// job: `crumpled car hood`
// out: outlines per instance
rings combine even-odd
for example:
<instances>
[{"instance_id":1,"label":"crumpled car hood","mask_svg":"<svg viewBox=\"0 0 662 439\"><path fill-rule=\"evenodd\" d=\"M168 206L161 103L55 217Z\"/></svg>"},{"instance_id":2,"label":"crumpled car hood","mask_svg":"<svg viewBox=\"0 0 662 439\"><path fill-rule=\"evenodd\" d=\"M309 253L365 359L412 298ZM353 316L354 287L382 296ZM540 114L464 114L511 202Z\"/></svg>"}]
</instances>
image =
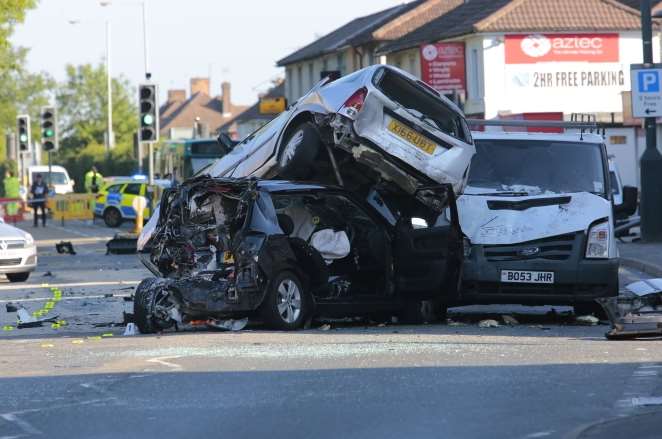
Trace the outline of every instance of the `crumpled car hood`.
<instances>
[{"instance_id":1,"label":"crumpled car hood","mask_svg":"<svg viewBox=\"0 0 662 439\"><path fill-rule=\"evenodd\" d=\"M473 244L491 245L514 244L580 231L586 231L595 220L609 216L611 208L610 202L602 197L586 192L577 193L516 197L463 195L457 200L461 229ZM543 205L547 202L564 199L569 202L560 204ZM488 207L488 201L492 207Z\"/></svg>"}]
</instances>

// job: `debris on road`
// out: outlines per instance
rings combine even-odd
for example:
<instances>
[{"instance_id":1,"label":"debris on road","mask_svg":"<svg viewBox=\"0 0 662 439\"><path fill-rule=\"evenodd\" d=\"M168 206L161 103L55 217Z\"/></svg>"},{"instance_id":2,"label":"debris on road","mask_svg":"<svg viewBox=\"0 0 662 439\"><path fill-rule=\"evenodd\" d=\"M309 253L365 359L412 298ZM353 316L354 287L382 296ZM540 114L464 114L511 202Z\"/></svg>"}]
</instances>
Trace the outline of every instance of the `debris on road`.
<instances>
[{"instance_id":1,"label":"debris on road","mask_svg":"<svg viewBox=\"0 0 662 439\"><path fill-rule=\"evenodd\" d=\"M447 321L447 325L451 327L467 326L466 325L466 324L462 322L456 321L451 320L453 319L448 318Z\"/></svg>"},{"instance_id":2,"label":"debris on road","mask_svg":"<svg viewBox=\"0 0 662 439\"><path fill-rule=\"evenodd\" d=\"M134 233L117 233L113 238L106 243L107 250L106 254L133 254L137 253L137 246L138 236Z\"/></svg>"},{"instance_id":3,"label":"debris on road","mask_svg":"<svg viewBox=\"0 0 662 439\"><path fill-rule=\"evenodd\" d=\"M331 329L331 325L329 324L322 324L318 329L322 331L329 331Z\"/></svg>"},{"instance_id":4,"label":"debris on road","mask_svg":"<svg viewBox=\"0 0 662 439\"><path fill-rule=\"evenodd\" d=\"M248 318L244 318L236 320L232 319L223 320L211 319L207 320L207 326L211 328L228 331L239 331L243 329L247 326L248 322Z\"/></svg>"},{"instance_id":5,"label":"debris on road","mask_svg":"<svg viewBox=\"0 0 662 439\"><path fill-rule=\"evenodd\" d=\"M481 328L489 328L500 327L499 323L495 320L491 319L484 319L486 320L481 320L477 325Z\"/></svg>"},{"instance_id":6,"label":"debris on road","mask_svg":"<svg viewBox=\"0 0 662 439\"><path fill-rule=\"evenodd\" d=\"M6 304L6 312L10 313L11 312L17 312L17 306L10 302Z\"/></svg>"},{"instance_id":7,"label":"debris on road","mask_svg":"<svg viewBox=\"0 0 662 439\"><path fill-rule=\"evenodd\" d=\"M123 336L131 336L140 334L140 333L135 323L128 323L123 334Z\"/></svg>"},{"instance_id":8,"label":"debris on road","mask_svg":"<svg viewBox=\"0 0 662 439\"><path fill-rule=\"evenodd\" d=\"M50 271L48 271L43 274L43 277L54 277L54 274Z\"/></svg>"},{"instance_id":9,"label":"debris on road","mask_svg":"<svg viewBox=\"0 0 662 439\"><path fill-rule=\"evenodd\" d=\"M662 278L653 278L632 283L626 286L627 292L617 297L599 299L598 301L605 311L612 325L612 329L604 335L610 340L631 339L662 336Z\"/></svg>"},{"instance_id":10,"label":"debris on road","mask_svg":"<svg viewBox=\"0 0 662 439\"><path fill-rule=\"evenodd\" d=\"M582 325L593 326L599 324L600 320L596 317L592 315L581 315L583 316L578 316L575 318L575 322Z\"/></svg>"},{"instance_id":11,"label":"debris on road","mask_svg":"<svg viewBox=\"0 0 662 439\"><path fill-rule=\"evenodd\" d=\"M56 250L58 254L65 254L76 255L76 253L73 247L73 244L69 241L62 241L56 244Z\"/></svg>"},{"instance_id":12,"label":"debris on road","mask_svg":"<svg viewBox=\"0 0 662 439\"><path fill-rule=\"evenodd\" d=\"M519 323L513 316L509 315L502 315L502 319L505 325L512 326L519 325Z\"/></svg>"},{"instance_id":13,"label":"debris on road","mask_svg":"<svg viewBox=\"0 0 662 439\"><path fill-rule=\"evenodd\" d=\"M52 323L57 321L58 316L50 317L48 318L38 319L29 313L23 306L17 309L17 328L22 329L24 328L39 327L43 325L43 323Z\"/></svg>"}]
</instances>

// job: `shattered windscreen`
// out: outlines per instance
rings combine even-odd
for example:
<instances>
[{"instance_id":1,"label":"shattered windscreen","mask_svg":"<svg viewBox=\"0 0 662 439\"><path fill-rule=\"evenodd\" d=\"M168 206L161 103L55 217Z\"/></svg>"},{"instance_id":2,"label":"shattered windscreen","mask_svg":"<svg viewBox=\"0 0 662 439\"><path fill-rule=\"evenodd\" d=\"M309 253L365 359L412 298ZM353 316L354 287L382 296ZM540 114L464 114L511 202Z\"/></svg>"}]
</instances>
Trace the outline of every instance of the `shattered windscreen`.
<instances>
[{"instance_id":1,"label":"shattered windscreen","mask_svg":"<svg viewBox=\"0 0 662 439\"><path fill-rule=\"evenodd\" d=\"M515 192L519 195L536 195L550 193L564 193L587 192L604 196L606 187L602 153L600 144L565 142L558 142L542 140L500 140L476 140L476 152L471 163L466 194Z\"/></svg>"}]
</instances>

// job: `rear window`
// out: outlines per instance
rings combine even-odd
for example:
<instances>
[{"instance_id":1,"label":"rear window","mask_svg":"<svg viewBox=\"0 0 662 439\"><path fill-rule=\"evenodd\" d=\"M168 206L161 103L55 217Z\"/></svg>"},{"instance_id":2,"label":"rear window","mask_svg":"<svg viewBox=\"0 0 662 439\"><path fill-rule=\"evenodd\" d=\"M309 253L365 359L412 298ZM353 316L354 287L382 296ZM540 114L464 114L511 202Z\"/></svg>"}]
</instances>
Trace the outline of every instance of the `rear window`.
<instances>
[{"instance_id":1,"label":"rear window","mask_svg":"<svg viewBox=\"0 0 662 439\"><path fill-rule=\"evenodd\" d=\"M455 138L471 143L470 134L463 117L446 105L439 96L434 94L423 85L418 84L399 74L389 69L382 69L375 77L375 85L389 98L403 106L408 112L425 124L429 125Z\"/></svg>"}]
</instances>

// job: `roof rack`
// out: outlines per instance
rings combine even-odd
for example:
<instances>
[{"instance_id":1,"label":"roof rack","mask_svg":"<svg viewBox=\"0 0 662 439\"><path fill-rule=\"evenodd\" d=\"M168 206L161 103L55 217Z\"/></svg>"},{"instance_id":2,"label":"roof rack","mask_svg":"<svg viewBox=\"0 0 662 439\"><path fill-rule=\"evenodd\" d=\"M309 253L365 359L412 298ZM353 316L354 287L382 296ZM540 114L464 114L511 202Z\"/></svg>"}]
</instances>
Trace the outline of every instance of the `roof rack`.
<instances>
[{"instance_id":1,"label":"roof rack","mask_svg":"<svg viewBox=\"0 0 662 439\"><path fill-rule=\"evenodd\" d=\"M467 123L471 126L490 126L513 127L526 127L549 128L580 129L580 136L583 141L583 135L586 131L600 135L605 136L605 125L595 121L589 122L566 121L548 120L494 120L472 119L467 119Z\"/></svg>"}]
</instances>

